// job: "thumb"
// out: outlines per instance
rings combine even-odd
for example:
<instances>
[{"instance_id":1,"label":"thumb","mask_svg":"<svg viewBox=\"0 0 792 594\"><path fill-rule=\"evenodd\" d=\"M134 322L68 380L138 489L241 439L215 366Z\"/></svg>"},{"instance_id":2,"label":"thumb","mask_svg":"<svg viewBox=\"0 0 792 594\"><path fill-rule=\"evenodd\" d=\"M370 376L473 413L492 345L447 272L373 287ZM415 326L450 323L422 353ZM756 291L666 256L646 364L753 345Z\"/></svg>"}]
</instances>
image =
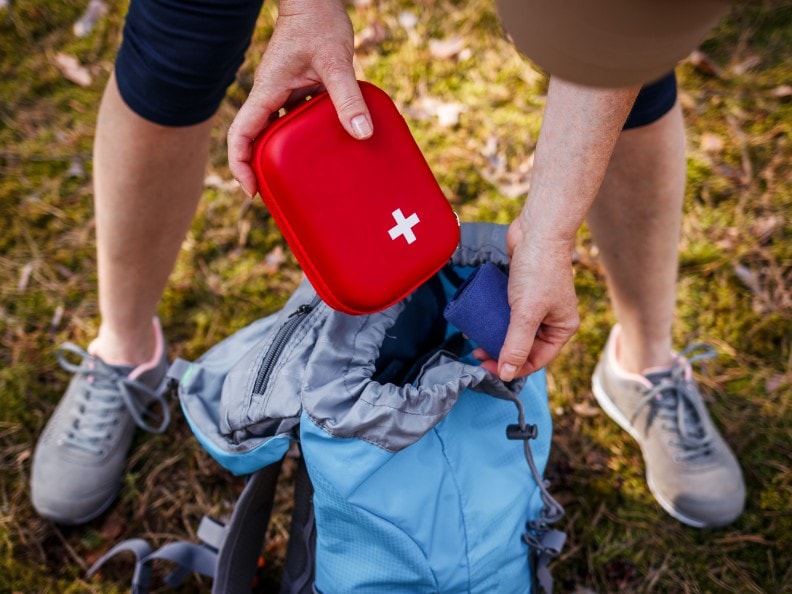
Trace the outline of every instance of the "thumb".
<instances>
[{"instance_id":1,"label":"thumb","mask_svg":"<svg viewBox=\"0 0 792 594\"><path fill-rule=\"evenodd\" d=\"M324 73L320 73L322 81L338 114L339 120L347 132L355 138L360 140L368 138L373 135L373 128L372 119L355 76L354 69L351 62L333 67L325 66Z\"/></svg>"},{"instance_id":2,"label":"thumb","mask_svg":"<svg viewBox=\"0 0 792 594\"><path fill-rule=\"evenodd\" d=\"M515 377L527 374L530 370L525 369L540 324L528 318L513 315L511 319L499 358L498 367L498 374L504 382L511 382Z\"/></svg>"}]
</instances>

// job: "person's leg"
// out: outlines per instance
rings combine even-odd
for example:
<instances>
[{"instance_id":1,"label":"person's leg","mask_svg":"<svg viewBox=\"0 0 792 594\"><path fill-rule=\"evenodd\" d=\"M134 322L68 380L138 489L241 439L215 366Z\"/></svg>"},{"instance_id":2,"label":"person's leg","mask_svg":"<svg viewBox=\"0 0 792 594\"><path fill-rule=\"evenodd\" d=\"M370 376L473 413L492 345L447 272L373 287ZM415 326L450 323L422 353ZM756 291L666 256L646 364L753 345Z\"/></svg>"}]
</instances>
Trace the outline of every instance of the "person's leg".
<instances>
[{"instance_id":1,"label":"person's leg","mask_svg":"<svg viewBox=\"0 0 792 594\"><path fill-rule=\"evenodd\" d=\"M73 374L66 392L44 428L34 451L31 478L32 504L41 515L59 523L78 524L95 518L113 502L121 483L126 457L137 427L152 432L162 432L170 420L161 387L169 365L164 338L156 316L157 306L202 192L212 118L245 55L261 5L261 0L230 0L220 3L209 0L133 0L129 6L122 45L100 106L94 149L94 174L100 311L102 318L98 335L87 351L73 344L62 345L58 356L62 366ZM148 409L155 403L161 416L154 422Z\"/></svg>"},{"instance_id":2,"label":"person's leg","mask_svg":"<svg viewBox=\"0 0 792 594\"><path fill-rule=\"evenodd\" d=\"M190 126L168 127L150 122L133 111L121 98L114 75L108 82L99 111L94 149L94 186L101 323L99 333L86 352L74 345L63 345L59 356L68 355L61 363L74 374L63 398L41 435L34 454L31 482L32 502L39 514L62 524L84 523L104 511L114 501L136 425L150 431L163 431L168 420L166 403L157 394L168 366L166 348L159 324L155 322L157 305L202 192L203 178L207 159L211 121L206 121ZM154 424L136 412L158 401L160 420Z\"/></svg>"},{"instance_id":3,"label":"person's leg","mask_svg":"<svg viewBox=\"0 0 792 594\"><path fill-rule=\"evenodd\" d=\"M670 365L672 356L671 328L675 310L679 236L686 175L685 138L681 109L677 103L672 109L658 120L648 125L623 131L617 143L599 194L588 214L589 227L605 268L611 301L621 328L619 343L619 361L627 371L639 373L648 368Z\"/></svg>"},{"instance_id":4,"label":"person's leg","mask_svg":"<svg viewBox=\"0 0 792 594\"><path fill-rule=\"evenodd\" d=\"M98 337L88 350L111 364L137 365L150 360L154 347L151 322L201 195L210 139L211 119L191 126L169 127L150 122L137 114L123 101L114 76L108 84L100 107L94 149L94 179L100 312L102 319Z\"/></svg>"},{"instance_id":5,"label":"person's leg","mask_svg":"<svg viewBox=\"0 0 792 594\"><path fill-rule=\"evenodd\" d=\"M612 330L592 380L593 393L607 414L639 442L644 459L648 486L660 505L675 518L694 527L720 526L735 520L742 512L745 496L744 483L738 462L710 418L692 374L691 363L713 354L709 349L688 359L673 352L671 335L675 308L679 240L686 173L684 126L672 76L656 87L643 89L635 106L648 110L648 118L638 118L639 124L621 133L599 193L589 213L588 222L606 272L611 301L619 324Z\"/></svg>"}]
</instances>

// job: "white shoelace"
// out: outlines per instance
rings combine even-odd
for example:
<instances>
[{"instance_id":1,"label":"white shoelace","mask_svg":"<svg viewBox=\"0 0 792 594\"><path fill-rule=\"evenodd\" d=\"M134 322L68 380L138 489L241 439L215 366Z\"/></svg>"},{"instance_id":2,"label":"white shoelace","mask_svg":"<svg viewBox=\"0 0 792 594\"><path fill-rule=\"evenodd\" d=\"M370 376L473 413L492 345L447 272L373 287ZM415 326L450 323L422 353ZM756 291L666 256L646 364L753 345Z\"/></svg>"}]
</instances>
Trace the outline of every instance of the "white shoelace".
<instances>
[{"instance_id":1,"label":"white shoelace","mask_svg":"<svg viewBox=\"0 0 792 594\"><path fill-rule=\"evenodd\" d=\"M163 394L141 382L131 379L116 368L93 356L83 349L71 343L67 343L58 348L57 357L60 364L67 371L85 376L85 390L77 396L72 412L73 421L66 434L61 437L61 442L99 456L105 453L104 444L120 426L120 413L127 409L138 427L150 433L163 433L170 421L170 412ZM162 411L158 424L151 424L145 419L154 417L151 410L152 403ZM81 357L81 364L74 364L66 358L68 353Z\"/></svg>"},{"instance_id":2,"label":"white shoelace","mask_svg":"<svg viewBox=\"0 0 792 594\"><path fill-rule=\"evenodd\" d=\"M711 454L713 438L703 421L706 414L701 396L693 380L688 378L687 368L696 362L716 357L716 352L706 344L696 343L686 348L676 356L669 371L659 381L641 400L631 420L634 424L636 416L646 405L651 407L648 424L652 423L656 418L660 420L662 429L675 435L667 442L678 451L675 456L676 461L690 460ZM702 351L689 359L685 356L696 351Z\"/></svg>"}]
</instances>

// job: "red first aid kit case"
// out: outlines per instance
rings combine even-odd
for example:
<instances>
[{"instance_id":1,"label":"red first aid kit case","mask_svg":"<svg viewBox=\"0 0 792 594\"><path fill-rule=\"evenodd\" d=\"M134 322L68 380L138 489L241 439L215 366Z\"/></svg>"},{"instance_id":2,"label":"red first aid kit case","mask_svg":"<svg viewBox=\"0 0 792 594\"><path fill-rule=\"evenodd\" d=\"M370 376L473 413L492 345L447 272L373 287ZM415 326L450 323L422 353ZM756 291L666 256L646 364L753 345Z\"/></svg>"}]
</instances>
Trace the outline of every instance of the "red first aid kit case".
<instances>
[{"instance_id":1,"label":"red first aid kit case","mask_svg":"<svg viewBox=\"0 0 792 594\"><path fill-rule=\"evenodd\" d=\"M360 87L373 120L373 136L365 140L354 139L343 129L327 92L318 94L269 125L254 144L253 166L262 198L309 280L321 298L332 308L351 314L373 313L396 303L427 280L448 262L459 242L459 223L398 109L386 93L372 84L360 82Z\"/></svg>"}]
</instances>

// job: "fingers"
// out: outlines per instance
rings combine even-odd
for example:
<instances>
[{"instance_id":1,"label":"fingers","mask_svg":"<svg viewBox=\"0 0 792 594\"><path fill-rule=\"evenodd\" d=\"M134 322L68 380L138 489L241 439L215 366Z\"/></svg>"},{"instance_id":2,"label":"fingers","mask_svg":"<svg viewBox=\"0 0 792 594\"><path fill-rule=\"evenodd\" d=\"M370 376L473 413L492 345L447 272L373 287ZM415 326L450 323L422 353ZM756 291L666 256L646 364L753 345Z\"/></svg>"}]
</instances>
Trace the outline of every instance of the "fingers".
<instances>
[{"instance_id":1,"label":"fingers","mask_svg":"<svg viewBox=\"0 0 792 594\"><path fill-rule=\"evenodd\" d=\"M534 341L539 324L526 317L512 315L507 333L497 366L497 373L503 381L508 382L516 378L519 372L525 371L522 375L536 371L528 365L530 355L534 346ZM527 366L527 370L522 369Z\"/></svg>"},{"instance_id":2,"label":"fingers","mask_svg":"<svg viewBox=\"0 0 792 594\"><path fill-rule=\"evenodd\" d=\"M282 86L261 84L258 77L250 95L237 114L229 129L227 138L229 166L234 177L238 181L245 192L252 197L257 191L257 181L254 173L250 165L253 155L253 143L255 139L266 127L273 116L287 101L290 95L290 89Z\"/></svg>"},{"instance_id":3,"label":"fingers","mask_svg":"<svg viewBox=\"0 0 792 594\"><path fill-rule=\"evenodd\" d=\"M365 102L355 75L351 59L347 60L339 60L328 59L320 61L317 65L317 70L332 101L342 125L351 136L360 140L368 138L373 134L373 126L371 116Z\"/></svg>"},{"instance_id":4,"label":"fingers","mask_svg":"<svg viewBox=\"0 0 792 594\"><path fill-rule=\"evenodd\" d=\"M248 98L237 114L228 132L228 159L232 173L246 192L251 195L257 192L257 182L250 164L253 154L253 142L267 126L273 113L294 101L323 87L327 90L343 127L355 139L369 138L373 132L372 120L356 79L353 64L353 33L351 24L342 3L323 2L312 3L309 10L284 11L280 16L271 40L256 72L255 82Z\"/></svg>"}]
</instances>

